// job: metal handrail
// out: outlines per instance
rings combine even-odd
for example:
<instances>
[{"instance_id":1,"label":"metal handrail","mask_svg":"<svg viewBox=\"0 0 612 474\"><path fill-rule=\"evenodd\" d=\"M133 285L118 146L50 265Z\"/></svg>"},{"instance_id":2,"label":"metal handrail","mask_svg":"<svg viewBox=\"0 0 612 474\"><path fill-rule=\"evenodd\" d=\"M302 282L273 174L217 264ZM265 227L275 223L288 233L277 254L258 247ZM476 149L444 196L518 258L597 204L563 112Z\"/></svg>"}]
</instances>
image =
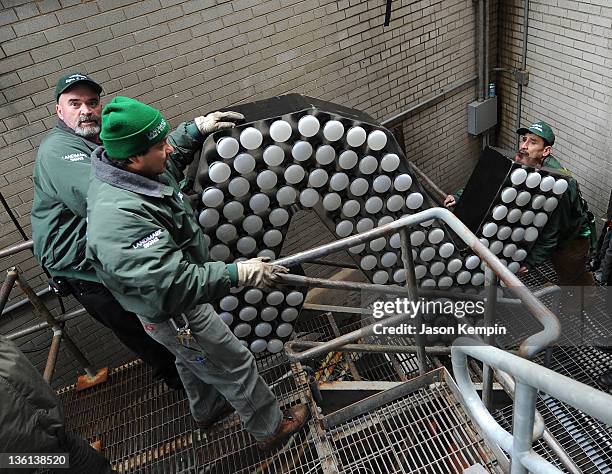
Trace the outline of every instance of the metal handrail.
<instances>
[{"instance_id":1,"label":"metal handrail","mask_svg":"<svg viewBox=\"0 0 612 474\"><path fill-rule=\"evenodd\" d=\"M541 331L530 336L520 345L518 354L522 357L531 358L560 338L561 328L558 318L487 248L479 240L457 217L445 208L431 208L362 233L351 236L276 260L274 263L290 267L368 242L429 220L436 219L443 221L476 253L506 285L512 293L520 299L529 311L544 327ZM331 351L343 345L374 334L374 325L368 326L328 341L317 347L309 349L296 355L295 360L312 359ZM387 326L402 322L407 318L406 314L380 320L380 326Z\"/></svg>"},{"instance_id":2,"label":"metal handrail","mask_svg":"<svg viewBox=\"0 0 612 474\"><path fill-rule=\"evenodd\" d=\"M451 355L454 375L464 400L464 405L471 416L487 436L511 455L511 474L542 473L562 473L556 467L534 452L532 446L535 408L538 390L566 403L607 424L612 426L612 396L537 364L471 338L461 337L456 339L451 349ZM516 381L513 421L513 434L509 433L495 420L478 395L470 378L467 361L468 356L472 357L512 375Z\"/></svg>"}]
</instances>

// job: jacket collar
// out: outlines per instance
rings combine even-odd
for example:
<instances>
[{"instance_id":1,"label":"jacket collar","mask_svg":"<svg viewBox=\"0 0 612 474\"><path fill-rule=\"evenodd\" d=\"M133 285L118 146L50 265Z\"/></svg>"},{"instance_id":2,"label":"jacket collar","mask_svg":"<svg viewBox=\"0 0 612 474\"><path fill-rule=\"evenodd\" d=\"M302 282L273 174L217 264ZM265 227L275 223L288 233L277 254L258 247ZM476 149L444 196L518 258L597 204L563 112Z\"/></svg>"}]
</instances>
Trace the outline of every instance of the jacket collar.
<instances>
[{"instance_id":1,"label":"jacket collar","mask_svg":"<svg viewBox=\"0 0 612 474\"><path fill-rule=\"evenodd\" d=\"M113 186L140 194L155 197L162 197L167 195L171 195L175 192L172 187L151 179L122 169L112 165L108 159L103 146L98 146L91 155L92 169L96 178Z\"/></svg>"},{"instance_id":2,"label":"jacket collar","mask_svg":"<svg viewBox=\"0 0 612 474\"><path fill-rule=\"evenodd\" d=\"M75 137L79 138L85 142L91 150L95 150L94 149L99 146L99 144L76 134L73 129L68 126L63 120L59 119L58 118L57 128L62 131L70 134L75 136Z\"/></svg>"}]
</instances>

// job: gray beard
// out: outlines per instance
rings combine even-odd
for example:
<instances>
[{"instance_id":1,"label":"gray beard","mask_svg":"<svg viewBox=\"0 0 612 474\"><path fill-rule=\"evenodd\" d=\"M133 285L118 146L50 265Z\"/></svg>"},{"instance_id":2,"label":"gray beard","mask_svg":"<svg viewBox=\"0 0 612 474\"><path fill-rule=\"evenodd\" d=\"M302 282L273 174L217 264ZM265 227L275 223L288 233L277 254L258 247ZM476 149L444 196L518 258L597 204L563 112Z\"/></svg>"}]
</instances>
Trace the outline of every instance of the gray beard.
<instances>
[{"instance_id":1,"label":"gray beard","mask_svg":"<svg viewBox=\"0 0 612 474\"><path fill-rule=\"evenodd\" d=\"M74 129L74 133L85 138L97 138L99 134L101 129L100 125L88 126L84 127L77 125Z\"/></svg>"}]
</instances>

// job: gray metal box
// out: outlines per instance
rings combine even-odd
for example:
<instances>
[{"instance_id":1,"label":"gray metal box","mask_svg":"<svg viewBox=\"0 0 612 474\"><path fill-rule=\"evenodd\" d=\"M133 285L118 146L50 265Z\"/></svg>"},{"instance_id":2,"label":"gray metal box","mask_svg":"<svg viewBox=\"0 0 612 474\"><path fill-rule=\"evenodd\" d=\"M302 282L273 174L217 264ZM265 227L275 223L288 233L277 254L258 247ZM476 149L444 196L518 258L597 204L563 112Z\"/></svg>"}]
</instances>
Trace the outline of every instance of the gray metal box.
<instances>
[{"instance_id":1,"label":"gray metal box","mask_svg":"<svg viewBox=\"0 0 612 474\"><path fill-rule=\"evenodd\" d=\"M481 102L477 101L468 104L468 132L472 135L478 135L487 130L493 127L497 124L497 97L491 97Z\"/></svg>"}]
</instances>

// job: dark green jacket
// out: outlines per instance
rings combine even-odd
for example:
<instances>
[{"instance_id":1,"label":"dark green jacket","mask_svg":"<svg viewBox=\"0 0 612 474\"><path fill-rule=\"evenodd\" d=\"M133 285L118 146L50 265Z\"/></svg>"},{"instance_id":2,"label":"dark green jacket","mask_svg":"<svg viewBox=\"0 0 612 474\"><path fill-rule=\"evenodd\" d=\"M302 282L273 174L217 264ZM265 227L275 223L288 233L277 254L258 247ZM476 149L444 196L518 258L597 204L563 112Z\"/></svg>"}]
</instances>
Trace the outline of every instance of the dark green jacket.
<instances>
[{"instance_id":1,"label":"dark green jacket","mask_svg":"<svg viewBox=\"0 0 612 474\"><path fill-rule=\"evenodd\" d=\"M534 267L549 259L562 243L581 237L586 238L591 234L587 214L581 203L578 184L568 171L552 155L544 160L544 166L562 171L568 178L568 188L559 200L559 204L550 216L548 221L531 250L524 263L530 267Z\"/></svg>"},{"instance_id":2,"label":"dark green jacket","mask_svg":"<svg viewBox=\"0 0 612 474\"><path fill-rule=\"evenodd\" d=\"M33 172L34 196L31 218L34 253L39 263L45 267L53 275L61 275L96 281L93 269L85 262L86 200L90 171L90 155L98 145L74 134L61 120L57 126L46 135L39 148Z\"/></svg>"},{"instance_id":3,"label":"dark green jacket","mask_svg":"<svg viewBox=\"0 0 612 474\"><path fill-rule=\"evenodd\" d=\"M167 162L166 169L156 181L118 168L109 163L101 146L92 155L92 175L89 190L87 255L101 280L125 309L143 316L152 322L158 322L187 311L198 305L226 295L231 285L237 282L237 265L210 261L208 249L191 207L180 191L179 182L183 177L184 164L175 155Z\"/></svg>"},{"instance_id":4,"label":"dark green jacket","mask_svg":"<svg viewBox=\"0 0 612 474\"><path fill-rule=\"evenodd\" d=\"M44 381L40 374L13 342L0 335L0 452L7 453L58 452L58 438L64 430L64 420L60 401L48 383ZM13 472L31 472L27 470L17 470Z\"/></svg>"}]
</instances>

